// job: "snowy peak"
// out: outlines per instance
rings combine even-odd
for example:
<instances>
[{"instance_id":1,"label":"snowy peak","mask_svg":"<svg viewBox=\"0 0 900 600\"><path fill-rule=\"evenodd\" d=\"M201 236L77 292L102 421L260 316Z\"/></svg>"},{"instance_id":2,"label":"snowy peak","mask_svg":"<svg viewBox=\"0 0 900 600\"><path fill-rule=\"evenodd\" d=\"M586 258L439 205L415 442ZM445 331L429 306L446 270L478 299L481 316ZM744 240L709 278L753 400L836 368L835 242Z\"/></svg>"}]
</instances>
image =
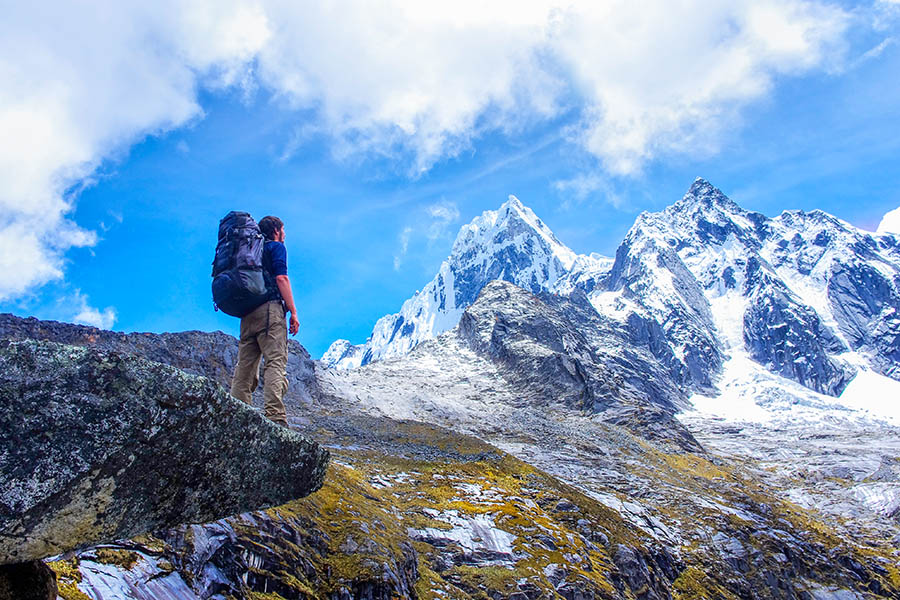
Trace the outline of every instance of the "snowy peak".
<instances>
[{"instance_id":1,"label":"snowy peak","mask_svg":"<svg viewBox=\"0 0 900 600\"><path fill-rule=\"evenodd\" d=\"M812 398L811 404L827 405L861 379L879 378L900 386L900 244L895 236L866 233L822 211L786 211L774 219L742 208L706 180L698 177L684 196L661 212L640 214L617 251L615 261L596 255L577 255L564 245L534 213L513 195L496 210L486 211L461 228L451 252L432 281L403 305L399 312L379 319L367 343L355 346L343 341L336 342L322 359L326 364L346 368L405 354L420 343L454 327L488 282L501 279L529 292L585 296L604 322L628 338L624 353L647 352L659 363L659 374L685 393L713 397L723 393L738 402L771 402L792 411L790 398Z\"/></svg>"},{"instance_id":2,"label":"snowy peak","mask_svg":"<svg viewBox=\"0 0 900 600\"><path fill-rule=\"evenodd\" d=\"M653 342L658 347L667 346L677 361L672 368L683 373L684 386L714 397L720 389L734 388L735 377L764 372L783 381L791 380L813 392L830 396L840 395L861 367L900 380L900 318L900 254L892 237L872 235L822 211L788 211L773 219L742 208L705 180L699 177L681 199L659 213L641 213L618 250L611 270L584 274L573 280L600 313L626 323L657 323L664 337ZM751 365L750 369L732 376L735 365Z\"/></svg>"},{"instance_id":3,"label":"snowy peak","mask_svg":"<svg viewBox=\"0 0 900 600\"><path fill-rule=\"evenodd\" d=\"M406 301L399 312L379 319L366 343L356 346L335 342L322 359L326 365L347 368L368 364L373 361L402 355L420 343L454 327L465 309L473 303L484 285L493 280L505 280L534 293L550 290L580 259L573 251L560 242L546 224L512 194L498 209L486 211L461 228L448 257L441 265L437 274L421 291ZM579 264L595 264L598 259L582 256Z\"/></svg>"},{"instance_id":4,"label":"snowy peak","mask_svg":"<svg viewBox=\"0 0 900 600\"><path fill-rule=\"evenodd\" d=\"M705 207L718 207L741 211L740 207L736 204L721 191L706 180L698 176L680 202L675 205L698 204Z\"/></svg>"},{"instance_id":5,"label":"snowy peak","mask_svg":"<svg viewBox=\"0 0 900 600\"><path fill-rule=\"evenodd\" d=\"M360 350L360 346L353 345L349 340L343 339L338 339L333 342L322 356L321 361L327 365L332 365L342 363L348 366L358 366L361 360L362 354Z\"/></svg>"},{"instance_id":6,"label":"snowy peak","mask_svg":"<svg viewBox=\"0 0 900 600\"><path fill-rule=\"evenodd\" d=\"M486 211L470 223L462 227L455 241L450 255L447 260L451 262L464 262L469 258L472 250L499 250L506 246L508 242L518 237L530 238L534 241L525 243L536 243L561 263L568 270L575 261L576 254L560 242L553 233L531 209L523 205L516 196L510 195L505 203L497 211Z\"/></svg>"}]
</instances>

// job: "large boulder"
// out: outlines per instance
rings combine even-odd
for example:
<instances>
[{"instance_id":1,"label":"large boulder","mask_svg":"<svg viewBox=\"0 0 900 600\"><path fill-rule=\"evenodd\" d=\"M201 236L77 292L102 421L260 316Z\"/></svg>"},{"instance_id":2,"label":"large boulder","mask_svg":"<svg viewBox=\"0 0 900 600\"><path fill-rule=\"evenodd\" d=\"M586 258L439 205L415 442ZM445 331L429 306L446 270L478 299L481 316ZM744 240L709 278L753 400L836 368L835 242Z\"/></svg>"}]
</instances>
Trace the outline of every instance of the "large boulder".
<instances>
[{"instance_id":1,"label":"large boulder","mask_svg":"<svg viewBox=\"0 0 900 600\"><path fill-rule=\"evenodd\" d=\"M322 485L329 453L292 431L273 424L255 410L233 398L214 381L129 355L40 341L0 341L0 564L20 563L57 554L80 547L186 523L208 522L229 515L270 507L310 494Z\"/></svg>"},{"instance_id":2,"label":"large boulder","mask_svg":"<svg viewBox=\"0 0 900 600\"><path fill-rule=\"evenodd\" d=\"M185 331L176 333L125 333L105 330L90 326L52 321L39 320L33 317L23 318L7 313L0 313L0 338L15 340L37 339L134 355L172 366L192 374L204 376L229 387L238 353L238 340L222 332ZM314 363L306 349L295 340L289 338L287 371L288 387L284 399L288 412L307 413L319 397ZM254 405L263 406L263 386L261 384L254 394Z\"/></svg>"}]
</instances>

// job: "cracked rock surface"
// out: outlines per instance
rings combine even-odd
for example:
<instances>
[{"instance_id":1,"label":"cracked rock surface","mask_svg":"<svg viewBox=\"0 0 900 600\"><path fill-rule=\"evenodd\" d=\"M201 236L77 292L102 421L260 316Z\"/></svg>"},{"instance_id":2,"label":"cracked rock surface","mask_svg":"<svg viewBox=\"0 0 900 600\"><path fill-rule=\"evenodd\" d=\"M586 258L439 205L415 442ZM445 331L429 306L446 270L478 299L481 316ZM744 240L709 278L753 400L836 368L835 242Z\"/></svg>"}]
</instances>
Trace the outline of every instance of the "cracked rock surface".
<instances>
[{"instance_id":1,"label":"cracked rock surface","mask_svg":"<svg viewBox=\"0 0 900 600\"><path fill-rule=\"evenodd\" d=\"M308 494L321 487L329 455L317 444L272 423L251 408L234 399L214 381L133 356L36 340L17 342L2 339L0 349L0 563L19 563L58 554L72 549L184 523L206 522L229 515L276 505Z\"/></svg>"}]
</instances>

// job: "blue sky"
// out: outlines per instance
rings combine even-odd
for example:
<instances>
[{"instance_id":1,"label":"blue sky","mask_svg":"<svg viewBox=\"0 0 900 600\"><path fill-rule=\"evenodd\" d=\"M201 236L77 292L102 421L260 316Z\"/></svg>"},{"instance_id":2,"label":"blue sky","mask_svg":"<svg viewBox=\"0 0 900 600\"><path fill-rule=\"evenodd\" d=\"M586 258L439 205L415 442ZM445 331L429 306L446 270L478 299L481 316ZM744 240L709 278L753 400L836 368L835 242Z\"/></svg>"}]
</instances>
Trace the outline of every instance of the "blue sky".
<instances>
[{"instance_id":1,"label":"blue sky","mask_svg":"<svg viewBox=\"0 0 900 600\"><path fill-rule=\"evenodd\" d=\"M218 219L231 209L279 215L286 223L289 266L301 319L300 340L317 358L336 337L362 343L377 318L392 311L433 276L460 226L515 194L577 252L612 254L639 212L659 210L681 197L696 175L707 178L744 207L773 216L785 209L822 209L873 231L887 212L900 206L900 45L897 41L897 4L882 2L844 6L809 2L732 4L698 19L695 13L669 14L665 2L635 15L634 34L611 40L624 26L608 14L556 14L540 2L513 21L464 5L459 14L366 15L362 7L345 40L334 32L332 47L311 57L309 46L294 46L311 13L279 14L265 3L196 4L190 19L159 17L145 36L90 34L95 21L75 23L85 35L67 48L39 14L14 14L0 49L0 88L22 93L0 95L2 217L0 224L0 311L68 321L81 320L124 331L237 330L237 320L212 311L209 274ZM149 20L110 3L108 21L135 27ZM384 49L385 34L402 25L412 32L400 36L397 53ZM22 59L23 47L43 59Z\"/></svg>"}]
</instances>

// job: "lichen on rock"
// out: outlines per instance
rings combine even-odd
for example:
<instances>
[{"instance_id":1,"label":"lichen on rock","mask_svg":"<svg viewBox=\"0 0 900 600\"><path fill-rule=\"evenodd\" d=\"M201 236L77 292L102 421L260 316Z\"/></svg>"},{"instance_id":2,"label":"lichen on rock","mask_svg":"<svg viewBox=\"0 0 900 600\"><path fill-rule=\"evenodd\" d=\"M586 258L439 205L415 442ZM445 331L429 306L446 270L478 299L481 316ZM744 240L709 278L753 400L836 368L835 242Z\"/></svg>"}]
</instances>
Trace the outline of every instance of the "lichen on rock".
<instances>
[{"instance_id":1,"label":"lichen on rock","mask_svg":"<svg viewBox=\"0 0 900 600\"><path fill-rule=\"evenodd\" d=\"M229 515L277 505L310 494L322 485L329 454L313 442L276 425L234 398L213 381L167 366L131 356L41 341L0 341L0 347L0 564L22 562L56 554L79 547L185 523L206 522Z\"/></svg>"}]
</instances>

